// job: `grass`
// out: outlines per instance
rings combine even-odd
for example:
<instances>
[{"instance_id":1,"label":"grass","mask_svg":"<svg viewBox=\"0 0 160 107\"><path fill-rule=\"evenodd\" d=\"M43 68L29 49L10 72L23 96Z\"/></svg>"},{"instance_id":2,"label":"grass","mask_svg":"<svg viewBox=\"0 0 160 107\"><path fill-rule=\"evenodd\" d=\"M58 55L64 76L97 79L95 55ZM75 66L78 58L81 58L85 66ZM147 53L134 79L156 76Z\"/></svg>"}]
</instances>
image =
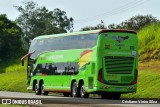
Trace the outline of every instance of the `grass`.
<instances>
[{"instance_id":1,"label":"grass","mask_svg":"<svg viewBox=\"0 0 160 107\"><path fill-rule=\"evenodd\" d=\"M160 60L160 43L159 45L160 38L159 33L160 35L160 23L156 23L152 24L148 26L145 27L138 32L139 46L139 60L142 61L149 61Z\"/></svg>"},{"instance_id":2,"label":"grass","mask_svg":"<svg viewBox=\"0 0 160 107\"><path fill-rule=\"evenodd\" d=\"M155 68L147 67L145 68L139 69L138 80L138 84L137 93L133 94L123 94L122 97L125 98L160 98L160 89L159 91L160 85L160 68Z\"/></svg>"},{"instance_id":3,"label":"grass","mask_svg":"<svg viewBox=\"0 0 160 107\"><path fill-rule=\"evenodd\" d=\"M20 58L11 58L11 59L1 62L0 65L1 69L0 67L0 79L1 77L0 86L0 90L7 91L23 92L27 92L26 87L26 67L21 66L20 62L19 61Z\"/></svg>"},{"instance_id":4,"label":"grass","mask_svg":"<svg viewBox=\"0 0 160 107\"><path fill-rule=\"evenodd\" d=\"M26 87L26 72L22 71L22 72L20 71L18 72L9 72L0 74L1 81L0 82L0 88L1 92L3 89L3 91L7 91L22 92L27 92Z\"/></svg>"}]
</instances>

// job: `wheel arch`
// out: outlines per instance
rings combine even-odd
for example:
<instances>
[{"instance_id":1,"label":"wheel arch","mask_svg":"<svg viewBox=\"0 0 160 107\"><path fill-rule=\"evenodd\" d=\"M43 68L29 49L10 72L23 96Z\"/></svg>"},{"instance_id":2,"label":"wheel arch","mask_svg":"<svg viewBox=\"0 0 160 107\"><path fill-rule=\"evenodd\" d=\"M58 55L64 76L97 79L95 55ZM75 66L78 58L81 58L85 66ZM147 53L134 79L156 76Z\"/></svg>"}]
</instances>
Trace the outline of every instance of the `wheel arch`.
<instances>
[{"instance_id":1,"label":"wheel arch","mask_svg":"<svg viewBox=\"0 0 160 107\"><path fill-rule=\"evenodd\" d=\"M40 79L39 82L39 88L42 84L43 83L44 83L43 79Z\"/></svg>"},{"instance_id":2,"label":"wheel arch","mask_svg":"<svg viewBox=\"0 0 160 107\"><path fill-rule=\"evenodd\" d=\"M84 80L82 79L80 79L78 83L78 89L83 82L84 84Z\"/></svg>"},{"instance_id":3,"label":"wheel arch","mask_svg":"<svg viewBox=\"0 0 160 107\"><path fill-rule=\"evenodd\" d=\"M75 80L77 79L73 79L71 82L70 86L72 86L73 83L78 81Z\"/></svg>"},{"instance_id":4,"label":"wheel arch","mask_svg":"<svg viewBox=\"0 0 160 107\"><path fill-rule=\"evenodd\" d=\"M76 79L72 79L70 86L70 90L72 90L72 84L75 82L77 82Z\"/></svg>"}]
</instances>

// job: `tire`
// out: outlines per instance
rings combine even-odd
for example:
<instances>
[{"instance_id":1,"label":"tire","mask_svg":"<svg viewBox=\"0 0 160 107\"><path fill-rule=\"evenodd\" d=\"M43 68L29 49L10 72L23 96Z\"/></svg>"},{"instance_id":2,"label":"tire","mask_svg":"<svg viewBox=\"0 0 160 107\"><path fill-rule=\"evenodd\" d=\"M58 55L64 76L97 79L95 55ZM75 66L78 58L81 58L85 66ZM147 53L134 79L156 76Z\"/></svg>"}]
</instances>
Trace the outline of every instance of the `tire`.
<instances>
[{"instance_id":1,"label":"tire","mask_svg":"<svg viewBox=\"0 0 160 107\"><path fill-rule=\"evenodd\" d=\"M80 88L79 91L80 89L79 94L81 98L88 98L89 97L89 93L86 93L85 91L85 87L84 83L81 83L80 87L78 88Z\"/></svg>"},{"instance_id":2,"label":"tire","mask_svg":"<svg viewBox=\"0 0 160 107\"><path fill-rule=\"evenodd\" d=\"M49 92L44 90L44 83L42 83L41 86L41 95L48 95Z\"/></svg>"},{"instance_id":3,"label":"tire","mask_svg":"<svg viewBox=\"0 0 160 107\"><path fill-rule=\"evenodd\" d=\"M111 93L103 92L105 93L101 93L101 98L104 99L112 99L112 97Z\"/></svg>"},{"instance_id":4,"label":"tire","mask_svg":"<svg viewBox=\"0 0 160 107\"><path fill-rule=\"evenodd\" d=\"M41 95L41 90L38 85L38 83L36 83L35 86L35 94L37 95Z\"/></svg>"},{"instance_id":5,"label":"tire","mask_svg":"<svg viewBox=\"0 0 160 107\"><path fill-rule=\"evenodd\" d=\"M115 100L119 100L121 96L121 93L113 93L112 98Z\"/></svg>"},{"instance_id":6,"label":"tire","mask_svg":"<svg viewBox=\"0 0 160 107\"><path fill-rule=\"evenodd\" d=\"M70 93L66 92L63 92L64 97L69 97Z\"/></svg>"},{"instance_id":7,"label":"tire","mask_svg":"<svg viewBox=\"0 0 160 107\"><path fill-rule=\"evenodd\" d=\"M76 81L74 81L71 86L71 96L73 97L77 97L77 85Z\"/></svg>"}]
</instances>

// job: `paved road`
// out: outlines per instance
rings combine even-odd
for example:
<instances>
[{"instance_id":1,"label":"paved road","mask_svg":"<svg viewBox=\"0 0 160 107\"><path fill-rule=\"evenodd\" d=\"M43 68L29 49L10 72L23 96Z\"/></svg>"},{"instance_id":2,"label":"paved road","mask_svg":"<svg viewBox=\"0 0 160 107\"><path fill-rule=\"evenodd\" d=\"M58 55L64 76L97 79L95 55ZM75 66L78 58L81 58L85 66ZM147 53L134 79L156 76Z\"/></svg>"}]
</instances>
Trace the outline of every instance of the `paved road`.
<instances>
[{"instance_id":1,"label":"paved road","mask_svg":"<svg viewBox=\"0 0 160 107\"><path fill-rule=\"evenodd\" d=\"M51 107L55 106L58 107L56 106L63 107L82 107L86 106L95 107L120 107L124 106L129 107L127 106L132 107L151 107L149 106L155 107L159 107L160 105L156 104L144 104L146 105L142 104L135 104L137 105L129 104L120 104L123 101L121 100L117 100L119 101L114 100L110 100L102 99L99 97L91 97L86 99L84 98L76 98L68 97L64 97L61 95L56 95L50 94L47 96L36 95L33 93L26 93L14 92L10 92L0 91L0 98L11 98L13 102L13 99L16 99L17 102L19 100L15 98L21 98L23 100L33 100L33 99L38 101L41 100L42 104L43 105L39 104L35 106L44 106ZM118 102L119 104L117 104Z\"/></svg>"}]
</instances>

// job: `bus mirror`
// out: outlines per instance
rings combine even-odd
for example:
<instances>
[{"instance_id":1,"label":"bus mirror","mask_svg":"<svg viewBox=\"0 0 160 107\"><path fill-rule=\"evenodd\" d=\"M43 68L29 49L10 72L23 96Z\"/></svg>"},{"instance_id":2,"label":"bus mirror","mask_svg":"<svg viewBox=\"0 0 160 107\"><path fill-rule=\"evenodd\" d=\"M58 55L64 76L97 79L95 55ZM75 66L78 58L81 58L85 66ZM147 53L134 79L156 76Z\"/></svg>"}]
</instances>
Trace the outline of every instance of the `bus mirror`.
<instances>
[{"instance_id":1,"label":"bus mirror","mask_svg":"<svg viewBox=\"0 0 160 107\"><path fill-rule=\"evenodd\" d=\"M24 58L21 58L21 63L23 67L24 65Z\"/></svg>"},{"instance_id":2,"label":"bus mirror","mask_svg":"<svg viewBox=\"0 0 160 107\"><path fill-rule=\"evenodd\" d=\"M29 56L35 52L34 50L33 52L31 52L23 56L21 59L22 66L24 66L24 59L27 57L31 57Z\"/></svg>"},{"instance_id":3,"label":"bus mirror","mask_svg":"<svg viewBox=\"0 0 160 107\"><path fill-rule=\"evenodd\" d=\"M22 66L24 66L24 60L20 63L22 63Z\"/></svg>"}]
</instances>

